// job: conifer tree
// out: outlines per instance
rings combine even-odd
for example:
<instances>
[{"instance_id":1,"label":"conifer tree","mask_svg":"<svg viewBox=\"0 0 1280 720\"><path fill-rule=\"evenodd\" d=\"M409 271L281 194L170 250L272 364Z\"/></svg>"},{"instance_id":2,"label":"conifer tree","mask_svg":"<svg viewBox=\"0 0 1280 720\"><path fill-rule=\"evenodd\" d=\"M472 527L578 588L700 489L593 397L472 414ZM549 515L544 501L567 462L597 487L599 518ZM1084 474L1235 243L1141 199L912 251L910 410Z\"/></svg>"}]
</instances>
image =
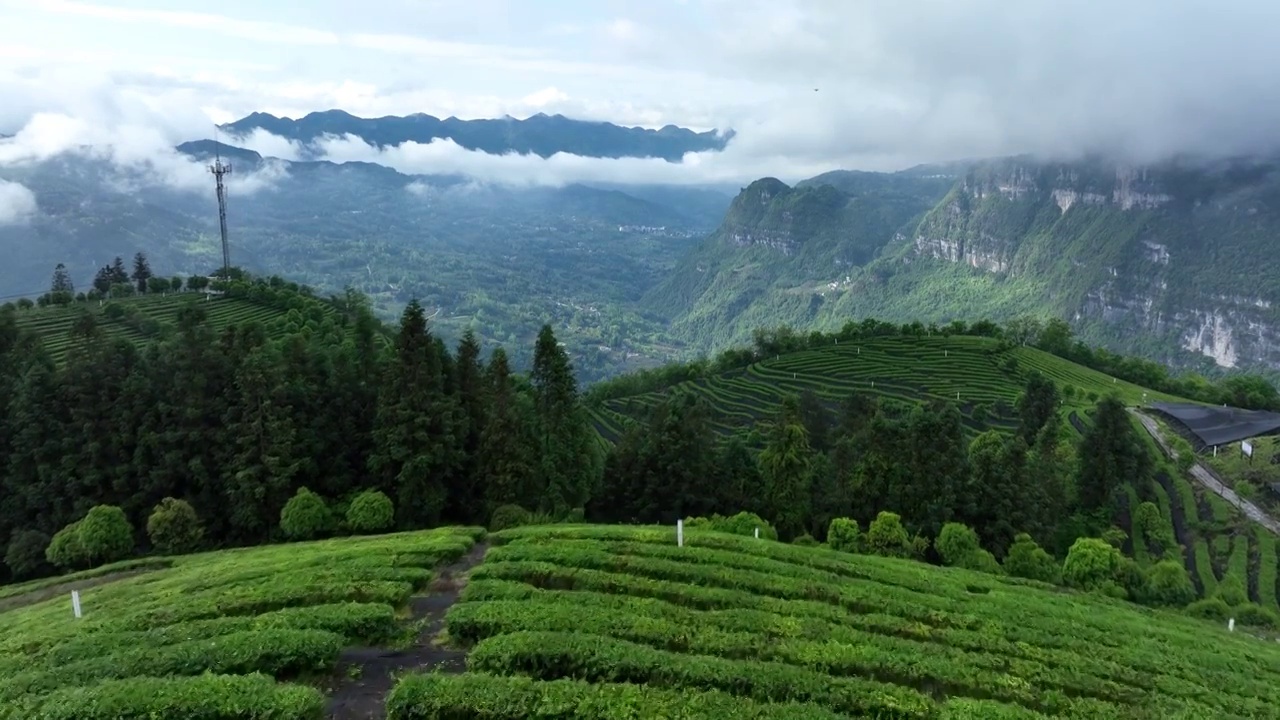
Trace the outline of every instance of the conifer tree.
<instances>
[{"instance_id":1,"label":"conifer tree","mask_svg":"<svg viewBox=\"0 0 1280 720\"><path fill-rule=\"evenodd\" d=\"M807 433L799 415L798 400L789 396L783 403L768 433L766 446L758 457L766 490L766 504L769 516L777 528L780 538L791 539L805 532L810 508L810 450Z\"/></svg>"},{"instance_id":2,"label":"conifer tree","mask_svg":"<svg viewBox=\"0 0 1280 720\"><path fill-rule=\"evenodd\" d=\"M483 487L478 485L476 470L478 466L480 438L486 423L486 404L488 400L480 355L481 349L473 331L468 328L464 333L458 347L454 371L456 390L465 423L459 429L463 454L465 458L463 466L455 476L455 483L450 489L448 515L456 521L463 523L480 523L488 518L481 513L485 492Z\"/></svg>"},{"instance_id":3,"label":"conifer tree","mask_svg":"<svg viewBox=\"0 0 1280 720\"><path fill-rule=\"evenodd\" d=\"M532 459L533 437L530 431L532 418L522 396L518 394L510 372L506 353L501 347L493 351L483 379L488 403L478 444L476 478L482 484L486 521L493 510L503 505L513 504L528 508L535 500L531 486L535 471Z\"/></svg>"},{"instance_id":4,"label":"conifer tree","mask_svg":"<svg viewBox=\"0 0 1280 720\"><path fill-rule=\"evenodd\" d=\"M1122 402L1117 395L1109 395L1097 404L1091 425L1079 442L1077 484L1080 506L1087 512L1101 509L1113 500L1115 491L1126 482L1133 482L1136 488L1149 481L1150 461L1147 450L1136 434Z\"/></svg>"},{"instance_id":5,"label":"conifer tree","mask_svg":"<svg viewBox=\"0 0 1280 720\"><path fill-rule=\"evenodd\" d=\"M134 269L131 277L137 285L138 294L145 293L148 289L148 281L153 275L145 254L141 252L137 252L134 258Z\"/></svg>"},{"instance_id":6,"label":"conifer tree","mask_svg":"<svg viewBox=\"0 0 1280 720\"><path fill-rule=\"evenodd\" d=\"M579 404L576 384L567 355L556 339L550 325L544 325L539 334L535 348L531 380L534 388L540 453L538 459L538 484L543 508L557 514L562 514L573 508L582 507L592 491L595 468L589 424Z\"/></svg>"},{"instance_id":7,"label":"conifer tree","mask_svg":"<svg viewBox=\"0 0 1280 720\"><path fill-rule=\"evenodd\" d=\"M1018 401L1019 434L1028 445L1034 443L1041 429L1049 419L1057 414L1060 398L1056 385L1041 373L1032 371L1025 388Z\"/></svg>"},{"instance_id":8,"label":"conifer tree","mask_svg":"<svg viewBox=\"0 0 1280 720\"><path fill-rule=\"evenodd\" d=\"M74 295L74 285L68 271L63 263L58 263L55 268L51 284L50 292L56 295L62 294L69 295Z\"/></svg>"}]
</instances>

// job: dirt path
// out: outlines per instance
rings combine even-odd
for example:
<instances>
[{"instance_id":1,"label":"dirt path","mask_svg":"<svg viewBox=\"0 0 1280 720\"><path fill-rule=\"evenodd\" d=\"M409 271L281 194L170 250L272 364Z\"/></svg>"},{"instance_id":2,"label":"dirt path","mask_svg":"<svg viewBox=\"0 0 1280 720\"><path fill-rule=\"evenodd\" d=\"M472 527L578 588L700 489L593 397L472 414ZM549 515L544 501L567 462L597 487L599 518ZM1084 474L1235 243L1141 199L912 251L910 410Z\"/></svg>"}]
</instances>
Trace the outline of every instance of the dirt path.
<instances>
[{"instance_id":1,"label":"dirt path","mask_svg":"<svg viewBox=\"0 0 1280 720\"><path fill-rule=\"evenodd\" d=\"M330 694L327 716L333 720L364 720L385 718L385 698L393 686L397 675L407 670L458 672L465 670L466 652L435 645L434 640L443 628L445 612L456 602L466 582L466 573L482 560L488 548L487 543L477 543L465 556L440 570L431 583L426 596L416 596L410 599L411 622L429 621L411 645L403 650L369 647L349 648L340 655L337 666L337 677L341 678Z\"/></svg>"},{"instance_id":2,"label":"dirt path","mask_svg":"<svg viewBox=\"0 0 1280 720\"><path fill-rule=\"evenodd\" d=\"M1275 534L1280 535L1280 522L1249 501L1241 497L1217 479L1212 472L1198 462L1191 467L1191 475L1202 485L1220 496L1229 503L1237 508L1251 520L1262 525ZM1174 455L1155 420L1134 408L1128 410L1136 416L1170 458Z\"/></svg>"}]
</instances>

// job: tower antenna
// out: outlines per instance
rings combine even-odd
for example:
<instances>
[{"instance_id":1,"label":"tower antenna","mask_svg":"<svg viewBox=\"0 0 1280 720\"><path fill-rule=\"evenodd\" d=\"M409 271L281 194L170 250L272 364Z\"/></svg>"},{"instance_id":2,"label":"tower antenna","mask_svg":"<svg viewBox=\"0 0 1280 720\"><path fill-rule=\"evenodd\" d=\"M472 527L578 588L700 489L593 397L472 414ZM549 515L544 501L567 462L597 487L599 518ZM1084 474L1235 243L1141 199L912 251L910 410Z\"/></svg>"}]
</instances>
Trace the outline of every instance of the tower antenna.
<instances>
[{"instance_id":1,"label":"tower antenna","mask_svg":"<svg viewBox=\"0 0 1280 720\"><path fill-rule=\"evenodd\" d=\"M209 170L214 176L216 180L216 191L219 208L219 214L223 268L222 275L224 281L230 281L229 271L230 265L227 226L226 203L226 191L224 181L224 176L232 172L232 166L228 163L223 163L220 158L220 148L217 125L215 123L215 162L209 166Z\"/></svg>"}]
</instances>

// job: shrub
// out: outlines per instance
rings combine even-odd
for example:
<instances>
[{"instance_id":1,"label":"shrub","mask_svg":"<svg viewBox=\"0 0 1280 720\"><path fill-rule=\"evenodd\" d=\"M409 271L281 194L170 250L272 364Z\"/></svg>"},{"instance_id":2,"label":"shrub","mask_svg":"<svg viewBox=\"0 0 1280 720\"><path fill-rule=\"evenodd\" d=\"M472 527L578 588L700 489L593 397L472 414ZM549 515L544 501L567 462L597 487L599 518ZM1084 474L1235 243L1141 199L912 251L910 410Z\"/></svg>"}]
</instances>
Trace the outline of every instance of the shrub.
<instances>
[{"instance_id":1,"label":"shrub","mask_svg":"<svg viewBox=\"0 0 1280 720\"><path fill-rule=\"evenodd\" d=\"M816 539L811 535L806 533L797 537L792 540L793 545L809 547L813 547L819 545Z\"/></svg>"},{"instance_id":2,"label":"shrub","mask_svg":"<svg viewBox=\"0 0 1280 720\"><path fill-rule=\"evenodd\" d=\"M1041 547L1027 533L1021 533L1016 536L1004 560L1004 571L1011 575L1051 583L1061 583L1061 569L1053 556Z\"/></svg>"},{"instance_id":3,"label":"shrub","mask_svg":"<svg viewBox=\"0 0 1280 720\"><path fill-rule=\"evenodd\" d=\"M66 570L87 567L89 563L89 557L81 542L79 532L79 521L67 525L53 536L46 550L46 559L58 568Z\"/></svg>"},{"instance_id":4,"label":"shrub","mask_svg":"<svg viewBox=\"0 0 1280 720\"><path fill-rule=\"evenodd\" d=\"M754 537L755 531L758 527L762 539L778 540L777 529L755 513L747 512L740 512L732 516L727 517L716 514L709 518L701 517L685 518L684 523L686 527L704 529L732 534Z\"/></svg>"},{"instance_id":5,"label":"shrub","mask_svg":"<svg viewBox=\"0 0 1280 720\"><path fill-rule=\"evenodd\" d=\"M1190 577L1182 563L1174 560L1162 560L1151 567L1148 574L1149 586L1148 600L1152 605L1175 607L1183 607L1195 600L1196 592Z\"/></svg>"},{"instance_id":6,"label":"shrub","mask_svg":"<svg viewBox=\"0 0 1280 720\"><path fill-rule=\"evenodd\" d=\"M184 717L205 720L230 720L244 718L285 718L318 720L324 716L325 700L319 690L301 685L277 683L274 677L260 673L245 675L224 675L208 674L189 677L141 677L107 681L86 687L63 688L48 695L22 698L20 709L25 717L38 717L48 720L104 720L126 718Z\"/></svg>"},{"instance_id":7,"label":"shrub","mask_svg":"<svg viewBox=\"0 0 1280 720\"><path fill-rule=\"evenodd\" d=\"M305 487L300 487L297 492L286 504L281 513L280 527L289 538L297 540L305 540L317 538L331 532L333 525L333 518L323 498Z\"/></svg>"},{"instance_id":8,"label":"shrub","mask_svg":"<svg viewBox=\"0 0 1280 720\"><path fill-rule=\"evenodd\" d=\"M527 524L530 518L530 513L520 505L509 504L497 507L492 513L489 525L489 529L494 532Z\"/></svg>"},{"instance_id":9,"label":"shrub","mask_svg":"<svg viewBox=\"0 0 1280 720\"><path fill-rule=\"evenodd\" d=\"M911 540L901 522L900 514L887 511L881 511L869 527L866 536L866 544L870 552L874 554L891 557L909 557L913 550Z\"/></svg>"},{"instance_id":10,"label":"shrub","mask_svg":"<svg viewBox=\"0 0 1280 720\"><path fill-rule=\"evenodd\" d=\"M19 531L13 535L8 545L4 560L14 579L20 580L40 575L47 565L46 550L50 543L50 538L47 534L30 529Z\"/></svg>"},{"instance_id":11,"label":"shrub","mask_svg":"<svg viewBox=\"0 0 1280 720\"><path fill-rule=\"evenodd\" d=\"M1247 603L1248 599L1245 589L1237 576L1227 575L1219 584L1214 596L1221 599L1228 607L1235 607Z\"/></svg>"},{"instance_id":12,"label":"shrub","mask_svg":"<svg viewBox=\"0 0 1280 720\"><path fill-rule=\"evenodd\" d=\"M1195 601L1188 605L1185 610L1188 615L1202 619L1220 621L1225 622L1231 614L1231 608L1219 598L1215 597Z\"/></svg>"},{"instance_id":13,"label":"shrub","mask_svg":"<svg viewBox=\"0 0 1280 720\"><path fill-rule=\"evenodd\" d=\"M934 545L944 564L953 566L958 565L971 554L975 554L980 548L979 538L973 529L963 524L954 522L947 522L942 528L936 540Z\"/></svg>"},{"instance_id":14,"label":"shrub","mask_svg":"<svg viewBox=\"0 0 1280 720\"><path fill-rule=\"evenodd\" d=\"M1067 585L1084 590L1106 590L1105 585L1114 581L1120 568L1122 556L1116 548L1099 538L1079 538L1071 545L1063 566L1063 578Z\"/></svg>"},{"instance_id":15,"label":"shrub","mask_svg":"<svg viewBox=\"0 0 1280 720\"><path fill-rule=\"evenodd\" d=\"M132 553L134 546L133 528L122 509L116 506L100 505L92 508L79 523L77 533L88 562L92 564L103 564L123 559Z\"/></svg>"},{"instance_id":16,"label":"shrub","mask_svg":"<svg viewBox=\"0 0 1280 720\"><path fill-rule=\"evenodd\" d=\"M1102 532L1101 537L1106 543L1117 549L1121 549L1129 536L1124 530L1115 526L1113 526Z\"/></svg>"},{"instance_id":17,"label":"shrub","mask_svg":"<svg viewBox=\"0 0 1280 720\"><path fill-rule=\"evenodd\" d=\"M387 530L392 527L394 520L394 505L390 498L384 493L374 490L367 490L357 495L351 502L346 512L346 521L349 528L353 531L359 533L374 533Z\"/></svg>"},{"instance_id":18,"label":"shrub","mask_svg":"<svg viewBox=\"0 0 1280 720\"><path fill-rule=\"evenodd\" d=\"M852 553L858 552L861 545L861 533L857 521L849 518L838 517L831 520L829 524L827 537L828 543L832 549Z\"/></svg>"},{"instance_id":19,"label":"shrub","mask_svg":"<svg viewBox=\"0 0 1280 720\"><path fill-rule=\"evenodd\" d=\"M1248 602L1231 609L1232 614L1235 618L1237 623L1247 626L1269 629L1275 629L1280 626L1280 616L1274 611L1256 603Z\"/></svg>"},{"instance_id":20,"label":"shrub","mask_svg":"<svg viewBox=\"0 0 1280 720\"><path fill-rule=\"evenodd\" d=\"M147 526L148 535L154 548L162 554L182 554L192 552L198 548L203 537L203 529L193 508L187 501L166 497L157 505L148 519Z\"/></svg>"}]
</instances>

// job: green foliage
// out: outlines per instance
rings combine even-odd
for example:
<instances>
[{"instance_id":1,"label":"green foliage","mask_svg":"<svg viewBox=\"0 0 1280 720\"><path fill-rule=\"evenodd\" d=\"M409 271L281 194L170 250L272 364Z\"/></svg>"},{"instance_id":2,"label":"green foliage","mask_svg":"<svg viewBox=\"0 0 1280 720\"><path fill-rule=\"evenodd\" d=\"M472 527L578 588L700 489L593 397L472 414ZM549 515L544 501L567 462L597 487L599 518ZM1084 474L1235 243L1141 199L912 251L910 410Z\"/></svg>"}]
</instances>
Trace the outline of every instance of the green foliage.
<instances>
[{"instance_id":1,"label":"green foliage","mask_svg":"<svg viewBox=\"0 0 1280 720\"><path fill-rule=\"evenodd\" d=\"M14 579L21 580L39 575L46 566L46 550L50 544L51 538L44 533L34 530L24 530L16 533L9 541L4 558L4 562Z\"/></svg>"},{"instance_id":2,"label":"green foliage","mask_svg":"<svg viewBox=\"0 0 1280 720\"><path fill-rule=\"evenodd\" d=\"M1179 470L1184 473L1189 472L1196 461L1196 455L1193 448L1189 442L1183 437L1175 435L1170 439L1170 444L1174 452L1175 461Z\"/></svg>"},{"instance_id":3,"label":"green foliage","mask_svg":"<svg viewBox=\"0 0 1280 720\"><path fill-rule=\"evenodd\" d=\"M1235 607L1231 610L1231 614L1239 625L1273 630L1280 629L1280 618L1276 611L1256 603L1246 602Z\"/></svg>"},{"instance_id":4,"label":"green foliage","mask_svg":"<svg viewBox=\"0 0 1280 720\"><path fill-rule=\"evenodd\" d=\"M1148 574L1150 593L1149 597L1152 604L1171 607L1183 607L1196 600L1196 592L1190 577L1182 564L1173 560L1163 560L1152 566Z\"/></svg>"},{"instance_id":5,"label":"green foliage","mask_svg":"<svg viewBox=\"0 0 1280 720\"><path fill-rule=\"evenodd\" d=\"M153 547L162 554L180 554L192 552L198 548L203 538L203 528L192 506L187 501L166 497L154 509L147 522L147 532Z\"/></svg>"},{"instance_id":6,"label":"green foliage","mask_svg":"<svg viewBox=\"0 0 1280 720\"><path fill-rule=\"evenodd\" d=\"M529 511L517 505L503 505L496 508L493 512L488 526L490 530L495 532L506 529L529 524L530 516Z\"/></svg>"},{"instance_id":7,"label":"green foliage","mask_svg":"<svg viewBox=\"0 0 1280 720\"><path fill-rule=\"evenodd\" d=\"M1004 559L1003 568L1010 575L1050 583L1059 583L1062 579L1062 569L1051 554L1042 548L1027 533L1019 533Z\"/></svg>"},{"instance_id":8,"label":"green foliage","mask_svg":"<svg viewBox=\"0 0 1280 720\"><path fill-rule=\"evenodd\" d=\"M103 564L123 559L132 553L134 548L133 528L121 508L114 506L99 505L93 507L78 524L79 543L85 554L88 561L93 564Z\"/></svg>"},{"instance_id":9,"label":"green foliage","mask_svg":"<svg viewBox=\"0 0 1280 720\"><path fill-rule=\"evenodd\" d=\"M684 524L686 528L711 530L712 531L754 537L757 530L761 539L778 540L778 531L773 525L754 513L743 511L727 517L716 514L709 517L696 517L686 518Z\"/></svg>"},{"instance_id":10,"label":"green foliage","mask_svg":"<svg viewBox=\"0 0 1280 720\"><path fill-rule=\"evenodd\" d=\"M1079 538L1072 545L1063 564L1062 576L1067 585L1084 590L1105 590L1108 583L1114 583L1120 571L1123 557L1117 549L1103 540L1096 538Z\"/></svg>"},{"instance_id":11,"label":"green foliage","mask_svg":"<svg viewBox=\"0 0 1280 720\"><path fill-rule=\"evenodd\" d=\"M1195 601L1186 606L1185 610L1187 614L1201 619L1226 622L1231 614L1232 610L1221 598L1214 597Z\"/></svg>"},{"instance_id":12,"label":"green foliage","mask_svg":"<svg viewBox=\"0 0 1280 720\"><path fill-rule=\"evenodd\" d=\"M318 720L324 716L324 697L317 689L300 685L278 684L270 675L255 673L247 675L227 675L209 674L186 677L161 678L143 677L109 680L87 687L63 688L47 695L21 699L19 704L24 716L49 720L117 720L121 718L183 717L193 720L265 720L269 718L288 718L300 720Z\"/></svg>"},{"instance_id":13,"label":"green foliage","mask_svg":"<svg viewBox=\"0 0 1280 720\"><path fill-rule=\"evenodd\" d=\"M514 704L492 684L463 695L441 685L425 686L399 708L430 707L424 713L579 716L621 717L646 711L615 696L586 710L577 695L549 707L557 682L570 678L593 693L627 681L632 702L649 692L728 692L746 707L765 702L795 701L811 706L804 718L825 711L848 716L937 718L1094 717L1265 715L1277 695L1271 658L1280 656L1273 644L1225 632L1206 643L1203 623L1100 598L1043 588L1020 579L955 569L944 571L919 563L714 533L687 532L684 547L676 547L670 526L530 526L494 534L485 562L470 573L468 585L445 619L449 638L470 647L471 674L429 676L447 682L511 677L542 705ZM1102 593L1125 592L1114 575L1103 582ZM735 718L742 714L725 705L710 715ZM952 689L945 696L927 692L941 685ZM1115 550L1094 538L1104 555ZM1206 671L1220 679L1206 686Z\"/></svg>"},{"instance_id":14,"label":"green foliage","mask_svg":"<svg viewBox=\"0 0 1280 720\"><path fill-rule=\"evenodd\" d=\"M971 555L975 554L981 549L977 533L971 528L960 523L949 522L943 526L941 532L935 541L934 546L944 563L948 565L959 565Z\"/></svg>"},{"instance_id":15,"label":"green foliage","mask_svg":"<svg viewBox=\"0 0 1280 720\"><path fill-rule=\"evenodd\" d=\"M305 487L300 487L297 492L285 505L280 514L280 527L286 536L294 540L307 540L321 537L333 531L334 527L334 518L324 499Z\"/></svg>"},{"instance_id":16,"label":"green foliage","mask_svg":"<svg viewBox=\"0 0 1280 720\"><path fill-rule=\"evenodd\" d=\"M363 534L380 532L388 530L393 526L395 514L394 506L390 498L380 491L368 490L357 495L351 502L346 513L346 524L352 531Z\"/></svg>"},{"instance_id":17,"label":"green foliage","mask_svg":"<svg viewBox=\"0 0 1280 720\"><path fill-rule=\"evenodd\" d=\"M1227 606L1233 608L1248 602L1248 597L1245 589L1239 578L1233 575L1226 575L1219 583L1214 597L1221 599Z\"/></svg>"},{"instance_id":18,"label":"green foliage","mask_svg":"<svg viewBox=\"0 0 1280 720\"><path fill-rule=\"evenodd\" d=\"M862 535L857 521L849 518L840 517L831 519L827 534L827 543L834 550L851 553L857 553L862 547Z\"/></svg>"},{"instance_id":19,"label":"green foliage","mask_svg":"<svg viewBox=\"0 0 1280 720\"><path fill-rule=\"evenodd\" d=\"M399 681L387 700L388 720L425 720L448 717L477 717L479 713L493 720L516 720L533 717L590 720L620 720L626 717L732 717L747 720L833 720L841 715L798 703L761 704L719 692L672 690L625 684L595 684L569 679L539 681L524 677L507 677L468 673L463 675L413 674Z\"/></svg>"},{"instance_id":20,"label":"green foliage","mask_svg":"<svg viewBox=\"0 0 1280 720\"><path fill-rule=\"evenodd\" d=\"M821 544L810 535L806 533L795 538L791 541L793 545L805 547L814 547Z\"/></svg>"},{"instance_id":21,"label":"green foliage","mask_svg":"<svg viewBox=\"0 0 1280 720\"><path fill-rule=\"evenodd\" d=\"M313 688L277 684L272 678L324 676L332 670L342 648L354 645L378 645L401 640L405 631L397 615L413 593L426 591L434 567L461 558L484 533L481 528L450 528L434 531L287 544L167 558L171 568L153 575L101 584L84 597L84 618L72 620L64 603L29 604L0 613L0 717L166 717L174 713L196 718L287 717L322 717L323 697Z\"/></svg>"},{"instance_id":22,"label":"green foliage","mask_svg":"<svg viewBox=\"0 0 1280 720\"><path fill-rule=\"evenodd\" d=\"M887 557L897 557L901 558L910 557L913 552L912 542L902 524L900 515L889 511L881 511L870 525L866 534L865 541L868 552Z\"/></svg>"}]
</instances>

